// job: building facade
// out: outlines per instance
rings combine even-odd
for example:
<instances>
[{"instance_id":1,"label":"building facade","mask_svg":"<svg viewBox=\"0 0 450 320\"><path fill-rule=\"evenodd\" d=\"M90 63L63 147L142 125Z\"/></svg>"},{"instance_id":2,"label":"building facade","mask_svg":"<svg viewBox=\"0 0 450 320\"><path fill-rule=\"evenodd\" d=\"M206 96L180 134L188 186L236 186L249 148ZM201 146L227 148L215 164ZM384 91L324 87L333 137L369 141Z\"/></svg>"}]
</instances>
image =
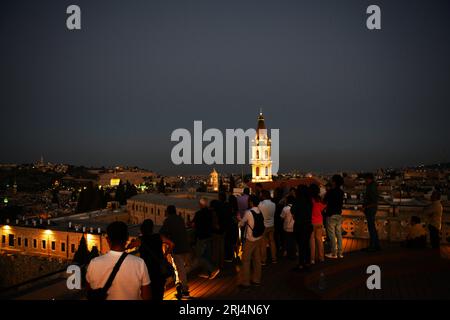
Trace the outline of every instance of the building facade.
<instances>
[{"instance_id":1,"label":"building facade","mask_svg":"<svg viewBox=\"0 0 450 320\"><path fill-rule=\"evenodd\" d=\"M162 194L152 194L139 194L127 200L127 209L130 219L130 223L135 224L141 224L146 219L152 219L155 225L161 226L166 218L166 210L168 205L174 205L177 210L177 214L181 216L186 223L190 222L198 208L198 198L193 198L169 196Z\"/></svg>"},{"instance_id":2,"label":"building facade","mask_svg":"<svg viewBox=\"0 0 450 320\"><path fill-rule=\"evenodd\" d=\"M208 184L208 191L214 192L218 192L219 190L219 176L218 172L214 169L213 170L210 174Z\"/></svg>"},{"instance_id":3,"label":"building facade","mask_svg":"<svg viewBox=\"0 0 450 320\"><path fill-rule=\"evenodd\" d=\"M252 182L258 183L259 182L268 182L272 181L272 172L271 149L271 141L268 136L267 131L265 124L265 120L262 112L259 113L255 139L251 142L251 155L252 177Z\"/></svg>"},{"instance_id":4,"label":"building facade","mask_svg":"<svg viewBox=\"0 0 450 320\"><path fill-rule=\"evenodd\" d=\"M0 225L0 233L1 240L0 247L0 251L5 252L31 255L46 256L56 258L60 258L64 260L71 260L78 248L80 241L83 236L86 238L87 244L89 250L96 246L101 254L106 253L109 249L106 239L106 236L101 233L84 233L80 231L73 230L60 230L43 226L31 227L33 226L15 225Z\"/></svg>"}]
</instances>

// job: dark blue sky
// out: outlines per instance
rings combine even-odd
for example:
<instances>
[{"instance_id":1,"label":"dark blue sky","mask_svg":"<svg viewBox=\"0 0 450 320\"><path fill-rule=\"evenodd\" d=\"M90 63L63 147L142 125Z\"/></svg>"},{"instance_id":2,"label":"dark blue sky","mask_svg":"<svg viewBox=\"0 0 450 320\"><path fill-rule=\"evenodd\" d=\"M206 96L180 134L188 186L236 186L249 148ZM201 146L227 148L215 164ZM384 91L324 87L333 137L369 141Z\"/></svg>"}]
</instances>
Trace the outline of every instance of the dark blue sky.
<instances>
[{"instance_id":1,"label":"dark blue sky","mask_svg":"<svg viewBox=\"0 0 450 320\"><path fill-rule=\"evenodd\" d=\"M205 127L226 128L247 128L255 126L258 112L262 106L269 128L280 128L280 171L295 169L312 171L358 170L450 161L450 110L450 1L316 1L212 0L194 1L138 0L128 1L34 1L2 1L0 12L0 149L0 162L33 162L43 154L48 161L90 165L136 165L168 174L210 171L204 166L175 166L170 163L170 133L180 126L193 131L193 120L203 120ZM73 32L66 30L66 6L77 3L82 9L82 30ZM365 10L369 4L378 4L382 10L382 31L367 31ZM241 170L217 166L220 170Z\"/></svg>"}]
</instances>

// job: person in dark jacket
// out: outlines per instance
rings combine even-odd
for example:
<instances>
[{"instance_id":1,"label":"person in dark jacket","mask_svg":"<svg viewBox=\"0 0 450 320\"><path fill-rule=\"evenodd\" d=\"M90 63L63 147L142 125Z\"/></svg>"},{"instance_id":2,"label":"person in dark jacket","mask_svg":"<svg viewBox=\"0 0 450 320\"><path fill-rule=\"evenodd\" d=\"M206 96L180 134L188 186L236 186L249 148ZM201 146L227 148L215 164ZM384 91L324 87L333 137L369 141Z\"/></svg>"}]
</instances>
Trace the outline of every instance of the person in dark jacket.
<instances>
[{"instance_id":1,"label":"person in dark jacket","mask_svg":"<svg viewBox=\"0 0 450 320\"><path fill-rule=\"evenodd\" d=\"M213 257L212 261L220 268L223 268L224 263L225 243L224 245L225 232L229 227L230 222L227 215L225 210L226 194L224 193L219 193L219 200L212 200L210 203L210 209L216 222L213 225L213 232L212 251Z\"/></svg>"},{"instance_id":2,"label":"person in dark jacket","mask_svg":"<svg viewBox=\"0 0 450 320\"><path fill-rule=\"evenodd\" d=\"M364 202L363 207L365 216L367 221L367 225L369 234L369 247L362 250L366 251L371 252L377 251L381 249L379 242L378 233L376 227L376 215L378 207L378 196L377 185L375 181L373 173L368 173L365 175L366 189L364 196Z\"/></svg>"},{"instance_id":3,"label":"person in dark jacket","mask_svg":"<svg viewBox=\"0 0 450 320\"><path fill-rule=\"evenodd\" d=\"M330 239L330 243L331 253L327 254L326 253L326 257L334 259L339 258L343 258L342 233L342 213L344 194L342 187L344 181L341 175L334 175L331 180L331 189L328 190L324 198L324 201L327 206L325 213L326 225L328 237Z\"/></svg>"},{"instance_id":4,"label":"person in dark jacket","mask_svg":"<svg viewBox=\"0 0 450 320\"><path fill-rule=\"evenodd\" d=\"M216 277L220 271L220 269L214 267L212 261L212 241L215 221L213 212L208 207L208 200L205 198L201 198L199 202L200 208L196 213L192 222L192 227L194 228L196 237L196 256L198 259L199 263L207 274L201 274L202 277L212 279Z\"/></svg>"},{"instance_id":5,"label":"person in dark jacket","mask_svg":"<svg viewBox=\"0 0 450 320\"><path fill-rule=\"evenodd\" d=\"M189 263L189 256L191 249L185 222L181 216L177 215L176 208L174 205L169 205L166 210L166 217L160 230L160 234L172 241L174 245L171 255L176 272L176 286L179 297L190 298L186 267Z\"/></svg>"},{"instance_id":6,"label":"person in dark jacket","mask_svg":"<svg viewBox=\"0 0 450 320\"><path fill-rule=\"evenodd\" d=\"M228 223L227 223L225 231L225 262L232 262L235 257L235 253L237 250L239 234L237 216L238 212L238 208L237 199L234 195L230 195L224 205L225 211L227 218Z\"/></svg>"},{"instance_id":7,"label":"person in dark jacket","mask_svg":"<svg viewBox=\"0 0 450 320\"><path fill-rule=\"evenodd\" d=\"M163 242L168 244L170 248L173 247L173 243L167 239L163 239L159 233L153 233L154 223L150 218L143 221L141 228L141 232L139 250L140 256L145 262L150 275L151 283L150 285L152 293L152 300L163 300L165 285L166 281L161 272L161 262L166 258L162 250Z\"/></svg>"},{"instance_id":8,"label":"person in dark jacket","mask_svg":"<svg viewBox=\"0 0 450 320\"><path fill-rule=\"evenodd\" d=\"M313 230L312 221L312 200L308 191L308 187L304 185L301 185L297 187L296 199L292 205L291 212L294 218L294 232L299 249L299 262L297 268L294 270L305 271L309 270L311 257L310 256L310 237Z\"/></svg>"}]
</instances>

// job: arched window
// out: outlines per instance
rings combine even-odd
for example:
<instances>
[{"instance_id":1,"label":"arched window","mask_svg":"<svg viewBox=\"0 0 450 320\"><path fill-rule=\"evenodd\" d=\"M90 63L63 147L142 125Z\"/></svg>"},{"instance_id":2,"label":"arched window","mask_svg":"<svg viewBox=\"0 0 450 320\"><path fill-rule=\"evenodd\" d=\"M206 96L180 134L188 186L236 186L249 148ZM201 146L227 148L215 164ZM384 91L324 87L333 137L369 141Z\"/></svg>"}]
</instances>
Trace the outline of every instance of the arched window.
<instances>
[{"instance_id":1,"label":"arched window","mask_svg":"<svg viewBox=\"0 0 450 320\"><path fill-rule=\"evenodd\" d=\"M268 167L265 167L265 176L268 176Z\"/></svg>"},{"instance_id":2,"label":"arched window","mask_svg":"<svg viewBox=\"0 0 450 320\"><path fill-rule=\"evenodd\" d=\"M259 159L259 150L256 150L256 159Z\"/></svg>"},{"instance_id":3,"label":"arched window","mask_svg":"<svg viewBox=\"0 0 450 320\"><path fill-rule=\"evenodd\" d=\"M259 167L256 167L256 176L259 176Z\"/></svg>"}]
</instances>

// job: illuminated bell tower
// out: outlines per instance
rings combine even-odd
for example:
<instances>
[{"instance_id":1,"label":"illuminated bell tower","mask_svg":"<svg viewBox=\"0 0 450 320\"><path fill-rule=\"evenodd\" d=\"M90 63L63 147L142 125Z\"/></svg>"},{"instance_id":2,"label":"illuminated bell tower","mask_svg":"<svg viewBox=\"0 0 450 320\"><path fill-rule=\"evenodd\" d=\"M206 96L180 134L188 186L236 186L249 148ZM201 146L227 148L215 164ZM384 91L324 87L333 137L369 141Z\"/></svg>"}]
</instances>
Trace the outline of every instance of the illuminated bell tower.
<instances>
[{"instance_id":1,"label":"illuminated bell tower","mask_svg":"<svg viewBox=\"0 0 450 320\"><path fill-rule=\"evenodd\" d=\"M252 142L252 153L251 157L252 173L252 182L258 183L259 182L268 182L272 181L272 172L271 149L271 141L268 136L264 118L261 110L258 119L255 139Z\"/></svg>"},{"instance_id":2,"label":"illuminated bell tower","mask_svg":"<svg viewBox=\"0 0 450 320\"><path fill-rule=\"evenodd\" d=\"M218 172L214 168L212 172L210 174L210 179L209 184L212 191L217 192L219 189L219 176Z\"/></svg>"}]
</instances>

